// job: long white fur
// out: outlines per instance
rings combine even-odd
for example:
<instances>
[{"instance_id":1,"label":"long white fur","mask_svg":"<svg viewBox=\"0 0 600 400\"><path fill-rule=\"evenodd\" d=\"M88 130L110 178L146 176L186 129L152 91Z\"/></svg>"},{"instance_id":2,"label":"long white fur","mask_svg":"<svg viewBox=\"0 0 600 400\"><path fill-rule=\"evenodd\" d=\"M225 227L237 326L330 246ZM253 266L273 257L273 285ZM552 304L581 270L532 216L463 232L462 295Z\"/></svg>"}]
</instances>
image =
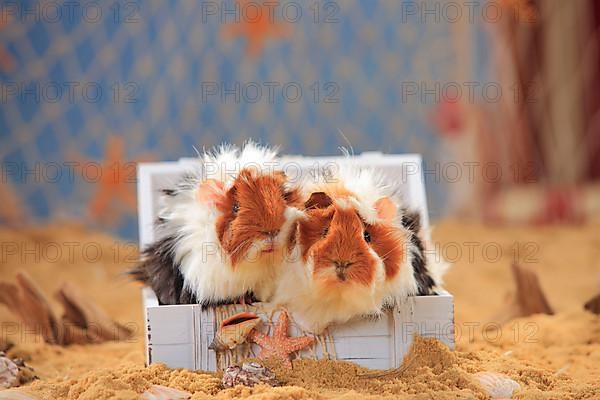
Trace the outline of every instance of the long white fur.
<instances>
[{"instance_id":1,"label":"long white fur","mask_svg":"<svg viewBox=\"0 0 600 400\"><path fill-rule=\"evenodd\" d=\"M383 268L377 268L375 281L379 283L368 287L356 285L346 287L335 292L319 286L313 278L314 264L310 257L307 263L302 262L300 255L300 249L297 245L290 254L292 259L284 265L277 289L275 293L273 303L277 305L282 305L294 314L295 322L304 328L316 334L320 334L332 323L343 323L356 316L363 315L378 315L381 311L382 294L380 290L380 283L385 279Z\"/></svg>"},{"instance_id":2,"label":"long white fur","mask_svg":"<svg viewBox=\"0 0 600 400\"><path fill-rule=\"evenodd\" d=\"M356 197L356 208L358 212L365 221L372 224L379 221L375 204L380 198L388 197L393 200L399 213L394 220L393 225L399 230L405 233L407 239L404 250L404 256L399 272L394 279L383 283L383 291L386 299L385 303L391 305L409 296L416 294L418 290L412 265L412 244L409 240L411 233L401 225L401 219L402 205L395 194L394 187L386 182L383 175L377 170L370 168L361 168L354 166L349 163L340 165L336 177Z\"/></svg>"},{"instance_id":3,"label":"long white fur","mask_svg":"<svg viewBox=\"0 0 600 400\"><path fill-rule=\"evenodd\" d=\"M435 282L434 291L442 291L443 277L450 266L436 251L431 241L429 232L423 229L419 232L411 232L401 225L402 213L405 208L401 201L395 194L395 186L387 183L381 173L371 168L359 168L352 165L350 161L346 164L342 164L336 175L348 190L353 193L358 201L357 209L362 218L368 223L377 222L378 218L374 205L377 200L383 197L390 197L396 204L398 212L393 225L399 230L404 232L407 238L404 251L404 258L400 267L400 271L394 279L385 283L386 305L392 305L403 301L406 297L416 295L418 291L418 287L412 264L412 251L414 247L410 240L410 235L417 234L421 240L425 248L424 254L427 270Z\"/></svg>"},{"instance_id":4,"label":"long white fur","mask_svg":"<svg viewBox=\"0 0 600 400\"><path fill-rule=\"evenodd\" d=\"M260 250L260 243L254 243L248 254L233 269L229 257L220 246L215 226L219 214L215 206L199 203L194 192L204 177L224 182L224 190L230 189L241 169L254 165L262 173L272 172L276 154L275 150L248 141L240 151L237 147L223 145L215 153L205 153L202 158L202 171L191 171L190 176L178 189L178 196L166 197L164 206L158 216L166 221L163 225L166 234L178 237L173 250L175 262L179 264L184 278L184 286L194 293L199 302L238 298L244 295L247 291L252 290L259 299L267 299L272 295L283 256L283 246L279 246L279 250L269 254L270 258L263 265L257 266ZM285 222L274 241L281 244L288 238L292 227L300 212L296 208L288 207L285 212Z\"/></svg>"},{"instance_id":5,"label":"long white fur","mask_svg":"<svg viewBox=\"0 0 600 400\"><path fill-rule=\"evenodd\" d=\"M311 177L303 183L304 198L308 198L312 192L327 191L327 185L332 183L343 187L353 195L349 198L333 199L340 206L354 208L367 223L375 223L380 221L375 205L376 201L383 197L389 197L394 201L398 211L393 223L396 228L404 233L406 239L399 273L392 279L386 280L384 262L372 248L371 253L377 261L375 283L369 287L355 285L336 292L326 289L321 290L313 277L315 263L309 258L305 264L301 260L298 240L291 257L283 268L283 273L274 297L274 302L286 306L295 313L296 321L306 328L318 334L331 323L343 323L356 316L368 314L378 315L384 305L392 306L403 301L409 296L417 294L418 288L412 264L412 251L414 247L410 239L411 235L418 234L426 248L425 255L428 270L436 283L436 289L441 289L442 277L448 265L432 253L433 249L423 233L415 233L405 228L401 222L404 208L395 195L393 186L386 184L382 175L373 169L355 167L349 162L341 164L333 174L329 170Z\"/></svg>"},{"instance_id":6,"label":"long white fur","mask_svg":"<svg viewBox=\"0 0 600 400\"><path fill-rule=\"evenodd\" d=\"M376 315L380 313L386 298L392 289L385 281L385 268L383 262L372 248L368 250L377 261L374 283L368 287L361 285L344 285L335 291L330 288L321 287L314 278L314 261L310 258L304 263L300 256L301 249L298 240L283 270L274 298L274 303L283 305L293 312L297 322L307 329L320 334L330 323L343 323L354 317L367 314ZM334 199L335 203L344 208L350 207L358 211L362 218L371 223L377 222L378 218L374 205L379 198L389 196L391 188L384 184L382 177L373 170L355 168L346 165L340 166L334 175L327 171L309 178L303 182L302 189L304 198L308 198L312 192L327 191L327 184L340 185L355 195L349 198ZM392 284L401 287L401 281L408 285L406 292L416 291L416 283L411 272L413 268L402 268L401 276ZM410 260L405 264L410 267Z\"/></svg>"}]
</instances>

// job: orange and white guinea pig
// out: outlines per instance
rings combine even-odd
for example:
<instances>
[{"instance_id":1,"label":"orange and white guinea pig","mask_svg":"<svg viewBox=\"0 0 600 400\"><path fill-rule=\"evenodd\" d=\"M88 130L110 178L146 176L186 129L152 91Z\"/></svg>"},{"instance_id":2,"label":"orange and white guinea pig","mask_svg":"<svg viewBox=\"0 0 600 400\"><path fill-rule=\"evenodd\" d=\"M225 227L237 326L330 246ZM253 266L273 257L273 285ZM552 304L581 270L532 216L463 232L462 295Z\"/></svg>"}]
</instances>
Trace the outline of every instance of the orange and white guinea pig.
<instances>
[{"instance_id":1,"label":"orange and white guinea pig","mask_svg":"<svg viewBox=\"0 0 600 400\"><path fill-rule=\"evenodd\" d=\"M162 304L198 303L207 306L236 302L241 299L268 300L273 294L284 254L298 218L301 214L298 208L301 204L298 190L288 183L284 172L274 170L276 151L249 142L240 149L232 146L224 146L202 156L202 170L188 175L174 189L164 190L162 198L164 204L159 213L157 228L160 238L143 251L140 264L131 272L134 277L152 287Z\"/></svg>"},{"instance_id":2,"label":"orange and white guinea pig","mask_svg":"<svg viewBox=\"0 0 600 400\"><path fill-rule=\"evenodd\" d=\"M317 183L309 183L304 186L304 217L299 220L293 243L275 294L273 302L285 307L294 314L296 321L304 328L318 334L332 323L344 323L357 315L378 315L386 305L392 305L409 295L433 293L438 284L426 268L424 248L418 235L413 229L418 223L415 214L405 213L394 197L393 191L374 170L342 167L336 175L320 175ZM416 271L413 265L415 260L420 271Z\"/></svg>"}]
</instances>

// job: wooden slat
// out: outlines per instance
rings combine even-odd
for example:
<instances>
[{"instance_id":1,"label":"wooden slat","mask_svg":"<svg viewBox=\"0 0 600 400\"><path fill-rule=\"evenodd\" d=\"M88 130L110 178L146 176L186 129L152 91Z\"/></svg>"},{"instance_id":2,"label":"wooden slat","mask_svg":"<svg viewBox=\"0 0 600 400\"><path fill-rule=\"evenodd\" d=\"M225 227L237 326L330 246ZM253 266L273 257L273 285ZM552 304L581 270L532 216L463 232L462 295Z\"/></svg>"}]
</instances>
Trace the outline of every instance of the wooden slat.
<instances>
[{"instance_id":1,"label":"wooden slat","mask_svg":"<svg viewBox=\"0 0 600 400\"><path fill-rule=\"evenodd\" d=\"M337 325L333 327L333 331L336 337L352 337L375 336L379 335L384 336L390 335L389 325L390 323L390 313L385 313L378 318L358 319L354 319L343 325Z\"/></svg>"},{"instance_id":2,"label":"wooden slat","mask_svg":"<svg viewBox=\"0 0 600 400\"><path fill-rule=\"evenodd\" d=\"M216 371L216 354L213 350L209 350L208 347L213 341L215 333L215 321L214 312L211 310L203 310L198 305L199 313L201 315L200 322L201 329L200 331L200 335L197 339L198 341L198 345L202 347L202 360L200 369L210 371Z\"/></svg>"},{"instance_id":3,"label":"wooden slat","mask_svg":"<svg viewBox=\"0 0 600 400\"><path fill-rule=\"evenodd\" d=\"M333 339L338 359L351 361L368 368L390 368L399 366L409 349L415 334L435 337L447 344L450 348L454 348L453 323L453 297L448 296L427 296L411 298L399 306L390 314L375 321L365 320L352 322L347 326L340 326ZM199 369L212 371L216 370L216 354L207 347L212 341L215 331L214 312L204 311L198 305L183 305L181 306L147 307L151 329L151 340L149 344L152 352L152 363L164 362L172 366ZM317 345L315 349L318 357L323 357L321 345ZM296 335L302 333L292 327L289 334ZM311 357L311 351L303 351L303 357Z\"/></svg>"},{"instance_id":4,"label":"wooden slat","mask_svg":"<svg viewBox=\"0 0 600 400\"><path fill-rule=\"evenodd\" d=\"M416 298L419 300L415 304L413 320L416 325L420 335L428 337L434 337L446 344L452 349L454 349L454 306L452 296L427 296Z\"/></svg>"},{"instance_id":5,"label":"wooden slat","mask_svg":"<svg viewBox=\"0 0 600 400\"><path fill-rule=\"evenodd\" d=\"M368 337L370 336L359 337L336 338L336 350L338 358L369 359L367 358L379 359L390 359L389 354L389 349L393 344L393 339L390 334L389 336Z\"/></svg>"},{"instance_id":6,"label":"wooden slat","mask_svg":"<svg viewBox=\"0 0 600 400\"><path fill-rule=\"evenodd\" d=\"M393 346L395 355L394 358L395 367L400 366L404 357L407 353L412 343L412 335L407 335L405 331L406 323L412 323L413 317L414 298L411 298L403 303L395 307L393 316L394 320L394 339Z\"/></svg>"},{"instance_id":7,"label":"wooden slat","mask_svg":"<svg viewBox=\"0 0 600 400\"><path fill-rule=\"evenodd\" d=\"M202 343L197 339L202 337L202 322L201 307L197 305L193 306L194 326L194 370L198 370L202 369L202 359L205 354Z\"/></svg>"}]
</instances>

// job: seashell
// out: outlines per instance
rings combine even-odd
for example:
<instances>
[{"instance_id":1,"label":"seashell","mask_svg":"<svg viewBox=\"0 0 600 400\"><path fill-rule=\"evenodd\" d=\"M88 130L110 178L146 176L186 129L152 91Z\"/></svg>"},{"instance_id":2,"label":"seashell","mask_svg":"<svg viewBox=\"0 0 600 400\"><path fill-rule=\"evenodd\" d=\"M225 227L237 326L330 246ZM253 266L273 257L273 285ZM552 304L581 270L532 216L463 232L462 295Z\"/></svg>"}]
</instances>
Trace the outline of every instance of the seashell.
<instances>
[{"instance_id":1,"label":"seashell","mask_svg":"<svg viewBox=\"0 0 600 400\"><path fill-rule=\"evenodd\" d=\"M20 385L19 384L19 368L17 364L7 357L3 355L0 355L0 389L5 389Z\"/></svg>"},{"instance_id":2,"label":"seashell","mask_svg":"<svg viewBox=\"0 0 600 400\"><path fill-rule=\"evenodd\" d=\"M234 348L238 345L245 342L250 331L260 324L261 320L254 312L241 312L230 317L222 321L213 341L208 348L217 351L221 351Z\"/></svg>"},{"instance_id":3,"label":"seashell","mask_svg":"<svg viewBox=\"0 0 600 400\"><path fill-rule=\"evenodd\" d=\"M254 362L247 362L240 367L236 365L227 367L223 374L222 383L224 387L233 387L237 385L252 386L259 383L264 383L273 386L279 385L272 371L258 363Z\"/></svg>"},{"instance_id":4,"label":"seashell","mask_svg":"<svg viewBox=\"0 0 600 400\"><path fill-rule=\"evenodd\" d=\"M142 399L147 400L174 400L187 399L191 398L192 394L191 393L175 389L159 385L153 385L141 395Z\"/></svg>"},{"instance_id":5,"label":"seashell","mask_svg":"<svg viewBox=\"0 0 600 400\"><path fill-rule=\"evenodd\" d=\"M40 399L32 395L22 391L18 389L9 389L7 390L1 390L0 393L0 400L40 400Z\"/></svg>"},{"instance_id":6,"label":"seashell","mask_svg":"<svg viewBox=\"0 0 600 400\"><path fill-rule=\"evenodd\" d=\"M520 384L503 374L492 372L481 372L474 374L478 382L483 389L494 399L510 399L515 391L520 390Z\"/></svg>"}]
</instances>

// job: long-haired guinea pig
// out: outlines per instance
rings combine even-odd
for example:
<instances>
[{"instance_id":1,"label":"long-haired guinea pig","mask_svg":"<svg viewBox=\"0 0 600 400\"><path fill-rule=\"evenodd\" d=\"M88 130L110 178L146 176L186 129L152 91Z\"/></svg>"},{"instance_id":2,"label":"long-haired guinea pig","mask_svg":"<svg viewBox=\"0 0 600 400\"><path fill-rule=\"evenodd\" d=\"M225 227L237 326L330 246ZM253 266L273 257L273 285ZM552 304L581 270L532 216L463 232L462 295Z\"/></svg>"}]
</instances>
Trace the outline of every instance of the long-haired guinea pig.
<instances>
[{"instance_id":1,"label":"long-haired guinea pig","mask_svg":"<svg viewBox=\"0 0 600 400\"><path fill-rule=\"evenodd\" d=\"M380 313L384 305L391 305L401 298L410 295L427 293L436 285L425 267L423 245L411 229L416 228L417 221L414 216L404 218L390 188L375 171L368 169L344 168L333 178L329 176L319 178L330 182L308 185L304 210L305 216L299 220L293 250L284 271L273 302L286 306L294 314L297 322L305 328L317 333L322 332L330 323L343 323L356 316ZM422 267L416 274L412 264L415 258ZM420 279L421 274L427 278Z\"/></svg>"},{"instance_id":2,"label":"long-haired guinea pig","mask_svg":"<svg viewBox=\"0 0 600 400\"><path fill-rule=\"evenodd\" d=\"M185 177L175 189L163 191L164 207L159 211L158 226L160 238L143 251L141 263L132 272L135 278L151 286L162 304L198 303L207 306L230 303L245 299L266 300L272 296L281 263L297 218L302 213L295 207L300 205L298 192L287 180L283 172L274 170L276 151L249 142L240 150L231 146L224 146L203 156L202 171Z\"/></svg>"}]
</instances>

